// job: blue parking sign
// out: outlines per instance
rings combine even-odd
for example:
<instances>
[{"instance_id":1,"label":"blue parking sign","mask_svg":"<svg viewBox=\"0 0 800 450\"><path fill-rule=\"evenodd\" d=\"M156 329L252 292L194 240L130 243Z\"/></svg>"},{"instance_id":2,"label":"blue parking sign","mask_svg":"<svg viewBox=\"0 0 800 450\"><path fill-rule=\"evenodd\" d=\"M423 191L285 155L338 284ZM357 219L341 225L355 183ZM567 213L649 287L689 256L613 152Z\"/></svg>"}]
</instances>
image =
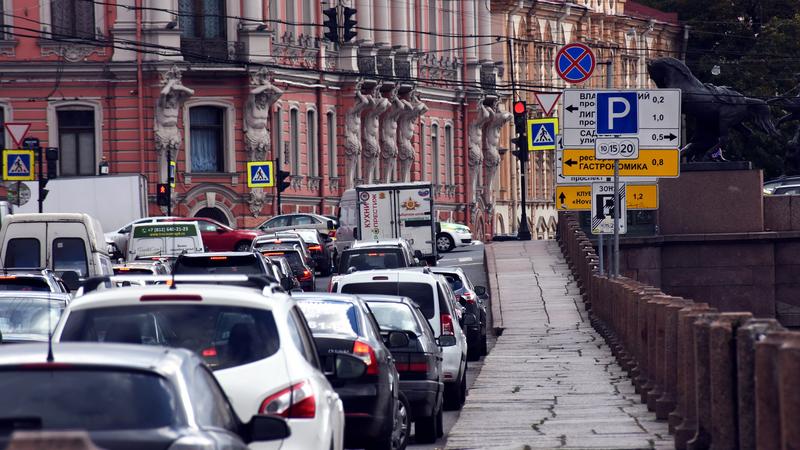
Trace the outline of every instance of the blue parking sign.
<instances>
[{"instance_id":1,"label":"blue parking sign","mask_svg":"<svg viewBox=\"0 0 800 450\"><path fill-rule=\"evenodd\" d=\"M638 117L638 98L636 92L602 92L597 94L596 98L597 122L597 135L625 135L638 134L639 130Z\"/></svg>"}]
</instances>

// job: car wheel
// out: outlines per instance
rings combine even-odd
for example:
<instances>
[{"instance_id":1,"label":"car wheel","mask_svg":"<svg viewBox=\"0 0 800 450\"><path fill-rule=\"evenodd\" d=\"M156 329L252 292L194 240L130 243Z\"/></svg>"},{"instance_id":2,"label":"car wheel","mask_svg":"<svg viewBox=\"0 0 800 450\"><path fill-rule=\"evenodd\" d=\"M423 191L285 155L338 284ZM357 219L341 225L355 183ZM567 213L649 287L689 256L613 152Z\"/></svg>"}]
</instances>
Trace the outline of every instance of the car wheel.
<instances>
[{"instance_id":1,"label":"car wheel","mask_svg":"<svg viewBox=\"0 0 800 450\"><path fill-rule=\"evenodd\" d=\"M447 234L442 233L437 235L436 242L437 250L440 252L449 252L455 247L455 243L452 237Z\"/></svg>"},{"instance_id":2,"label":"car wheel","mask_svg":"<svg viewBox=\"0 0 800 450\"><path fill-rule=\"evenodd\" d=\"M443 430L441 429L443 412L440 406L435 413L430 416L420 417L415 423L415 442L428 444L433 443L440 437L443 435Z\"/></svg>"},{"instance_id":3,"label":"car wheel","mask_svg":"<svg viewBox=\"0 0 800 450\"><path fill-rule=\"evenodd\" d=\"M437 425L437 438L442 438L445 434L444 430L443 421L443 408L439 407L438 413L436 417Z\"/></svg>"},{"instance_id":4,"label":"car wheel","mask_svg":"<svg viewBox=\"0 0 800 450\"><path fill-rule=\"evenodd\" d=\"M444 390L444 409L450 411L459 410L462 406L460 393L461 387L461 383L446 383Z\"/></svg>"},{"instance_id":5,"label":"car wheel","mask_svg":"<svg viewBox=\"0 0 800 450\"><path fill-rule=\"evenodd\" d=\"M240 241L242 242L237 243L234 249L234 251L241 252L245 252L249 251L253 243L245 241Z\"/></svg>"},{"instance_id":6,"label":"car wheel","mask_svg":"<svg viewBox=\"0 0 800 450\"><path fill-rule=\"evenodd\" d=\"M394 418L390 428L388 426L383 435L379 437L373 442L366 446L366 450L404 450L407 445L410 432L410 407L404 395L401 392L396 403L396 408L394 412Z\"/></svg>"},{"instance_id":7,"label":"car wheel","mask_svg":"<svg viewBox=\"0 0 800 450\"><path fill-rule=\"evenodd\" d=\"M461 382L459 385L459 395L458 399L459 405L458 409L462 408L466 401L467 391L467 383L466 376L467 368L465 364L464 373Z\"/></svg>"}]
</instances>

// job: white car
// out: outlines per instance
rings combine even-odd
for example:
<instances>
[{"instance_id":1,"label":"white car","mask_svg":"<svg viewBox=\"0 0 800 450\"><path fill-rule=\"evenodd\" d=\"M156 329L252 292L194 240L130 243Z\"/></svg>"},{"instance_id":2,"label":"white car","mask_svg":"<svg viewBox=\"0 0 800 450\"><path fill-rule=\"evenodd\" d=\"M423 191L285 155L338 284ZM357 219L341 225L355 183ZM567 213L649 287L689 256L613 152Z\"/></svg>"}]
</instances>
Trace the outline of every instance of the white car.
<instances>
[{"instance_id":1,"label":"white car","mask_svg":"<svg viewBox=\"0 0 800 450\"><path fill-rule=\"evenodd\" d=\"M153 223L177 218L172 216L159 216L157 217L149 217L138 219L129 223L115 231L105 233L105 238L106 242L109 246L113 245L115 249L122 258L127 254L129 238L133 225L147 223ZM114 253L110 248L109 250L110 254Z\"/></svg>"},{"instance_id":2,"label":"white car","mask_svg":"<svg viewBox=\"0 0 800 450\"><path fill-rule=\"evenodd\" d=\"M466 335L461 326L461 310L456 301L455 295L444 277L433 273L427 268L410 268L406 269L374 270L353 273L341 276L331 286L331 292L354 294L377 294L409 297L419 306L420 310L430 323L443 354L442 373L445 386L444 401L445 409L460 409L466 398L467 340Z\"/></svg>"},{"instance_id":3,"label":"white car","mask_svg":"<svg viewBox=\"0 0 800 450\"><path fill-rule=\"evenodd\" d=\"M63 314L55 333L55 339L63 342L74 341L120 342L188 348L201 356L211 368L238 415L245 422L256 414L275 414L287 418L292 435L285 440L252 444L250 448L291 450L320 449L343 450L344 415L342 402L322 372L313 338L302 314L291 297L267 287L264 292L246 287L206 284L184 284L178 275L171 289L168 285L135 286L93 292L74 300ZM342 366L364 363L348 360L349 355L344 355ZM248 280L246 276L227 277ZM336 371L341 366L337 356ZM113 282L126 277L113 277ZM217 280L228 279L218 275Z\"/></svg>"},{"instance_id":4,"label":"white car","mask_svg":"<svg viewBox=\"0 0 800 450\"><path fill-rule=\"evenodd\" d=\"M437 234L436 240L437 250L440 252L448 252L457 247L472 245L472 233L469 227L465 225L451 222L440 222L440 230Z\"/></svg>"}]
</instances>

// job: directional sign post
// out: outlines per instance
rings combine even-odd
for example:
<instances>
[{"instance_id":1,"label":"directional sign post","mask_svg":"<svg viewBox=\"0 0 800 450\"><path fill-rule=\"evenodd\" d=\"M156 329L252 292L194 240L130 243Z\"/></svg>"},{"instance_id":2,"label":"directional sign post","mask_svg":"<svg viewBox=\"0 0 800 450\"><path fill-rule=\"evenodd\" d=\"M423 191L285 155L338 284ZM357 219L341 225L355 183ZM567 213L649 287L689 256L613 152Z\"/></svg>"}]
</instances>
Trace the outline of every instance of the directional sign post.
<instances>
[{"instance_id":1,"label":"directional sign post","mask_svg":"<svg viewBox=\"0 0 800 450\"><path fill-rule=\"evenodd\" d=\"M563 94L561 124L564 148L594 148L597 135L627 135L639 137L640 149L671 148L679 148L681 132L681 95L679 89L665 89L630 91L611 91L568 89ZM638 131L632 131L633 123L637 125ZM636 102L632 102L635 95Z\"/></svg>"},{"instance_id":2,"label":"directional sign post","mask_svg":"<svg viewBox=\"0 0 800 450\"><path fill-rule=\"evenodd\" d=\"M625 234L627 230L626 218L625 195L625 184L620 184L617 192L620 199L619 203L621 207L617 210L615 206L615 194L614 183L592 183L591 230L593 234L610 234L615 232L615 222L617 222L617 229L620 234Z\"/></svg>"},{"instance_id":3,"label":"directional sign post","mask_svg":"<svg viewBox=\"0 0 800 450\"><path fill-rule=\"evenodd\" d=\"M558 130L558 118L541 118L539 119L531 119L527 121L528 151L542 150L555 150L556 146Z\"/></svg>"},{"instance_id":4,"label":"directional sign post","mask_svg":"<svg viewBox=\"0 0 800 450\"><path fill-rule=\"evenodd\" d=\"M579 83L587 80L592 74L596 65L595 55L590 48L583 44L577 43L572 43L561 48L557 54L555 60L555 67L558 74L563 80L569 83Z\"/></svg>"},{"instance_id":5,"label":"directional sign post","mask_svg":"<svg viewBox=\"0 0 800 450\"><path fill-rule=\"evenodd\" d=\"M247 185L252 188L261 187L271 187L275 186L274 167L273 161L261 161L259 162L248 162L247 165L248 180Z\"/></svg>"}]
</instances>

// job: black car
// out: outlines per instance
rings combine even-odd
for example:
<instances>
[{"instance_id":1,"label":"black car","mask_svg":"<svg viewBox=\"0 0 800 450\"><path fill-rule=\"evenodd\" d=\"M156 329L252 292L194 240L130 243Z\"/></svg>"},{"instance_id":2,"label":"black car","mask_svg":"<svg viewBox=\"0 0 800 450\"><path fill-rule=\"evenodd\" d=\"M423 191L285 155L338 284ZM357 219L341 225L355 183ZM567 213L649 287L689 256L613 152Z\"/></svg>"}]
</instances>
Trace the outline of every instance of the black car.
<instances>
[{"instance_id":1,"label":"black car","mask_svg":"<svg viewBox=\"0 0 800 450\"><path fill-rule=\"evenodd\" d=\"M487 354L487 304L486 288L482 286L474 286L460 267L439 267L431 267L432 272L443 275L459 300L466 313L472 314L479 320L474 325L463 324L467 334L468 348L467 357L469 361L476 361Z\"/></svg>"},{"instance_id":2,"label":"black car","mask_svg":"<svg viewBox=\"0 0 800 450\"><path fill-rule=\"evenodd\" d=\"M333 259L329 248L331 240L331 238L322 234L317 229L295 229L290 232L298 234L307 245L308 250L316 265L315 268L319 271L322 276L329 276L333 271Z\"/></svg>"},{"instance_id":3,"label":"black car","mask_svg":"<svg viewBox=\"0 0 800 450\"><path fill-rule=\"evenodd\" d=\"M315 275L314 271L310 266L308 262L304 257L302 251L298 248L293 246L277 245L269 245L268 247L257 250L268 258L279 257L284 257L288 262L301 287L304 291L311 292L315 291Z\"/></svg>"},{"instance_id":4,"label":"black car","mask_svg":"<svg viewBox=\"0 0 800 450\"><path fill-rule=\"evenodd\" d=\"M279 283L286 291L290 291L294 289L301 289L300 284L297 278L291 268L288 261L285 257L278 256L274 256L269 258L265 257L267 259L268 263L272 270L272 272Z\"/></svg>"},{"instance_id":5,"label":"black car","mask_svg":"<svg viewBox=\"0 0 800 450\"><path fill-rule=\"evenodd\" d=\"M410 429L409 406L400 389L399 378L391 353L384 343L379 327L365 302L356 296L326 293L300 294L294 296L312 331L320 360L325 372L332 371L336 354L345 353L357 356L367 364L366 374L358 378L345 381L331 379L331 383L343 402L345 413L345 446L350 447L365 447L369 449L402 449L406 445ZM409 346L409 339L405 332L390 333L390 343L399 348Z\"/></svg>"},{"instance_id":6,"label":"black car","mask_svg":"<svg viewBox=\"0 0 800 450\"><path fill-rule=\"evenodd\" d=\"M174 262L173 273L177 275L260 275L272 277L272 273L268 268L266 260L259 254L251 252L219 252L217 253L199 253L182 255Z\"/></svg>"},{"instance_id":7,"label":"black car","mask_svg":"<svg viewBox=\"0 0 800 450\"><path fill-rule=\"evenodd\" d=\"M388 340L389 333L398 331L406 333L410 339L406 347L392 347L391 350L400 379L400 387L410 404L411 419L415 424L415 438L418 443L432 443L443 434L442 402L444 387L441 376L442 353L436 342L434 333L425 317L414 302L409 297L403 297L376 295L359 295L366 301L379 325L384 340Z\"/></svg>"}]
</instances>

